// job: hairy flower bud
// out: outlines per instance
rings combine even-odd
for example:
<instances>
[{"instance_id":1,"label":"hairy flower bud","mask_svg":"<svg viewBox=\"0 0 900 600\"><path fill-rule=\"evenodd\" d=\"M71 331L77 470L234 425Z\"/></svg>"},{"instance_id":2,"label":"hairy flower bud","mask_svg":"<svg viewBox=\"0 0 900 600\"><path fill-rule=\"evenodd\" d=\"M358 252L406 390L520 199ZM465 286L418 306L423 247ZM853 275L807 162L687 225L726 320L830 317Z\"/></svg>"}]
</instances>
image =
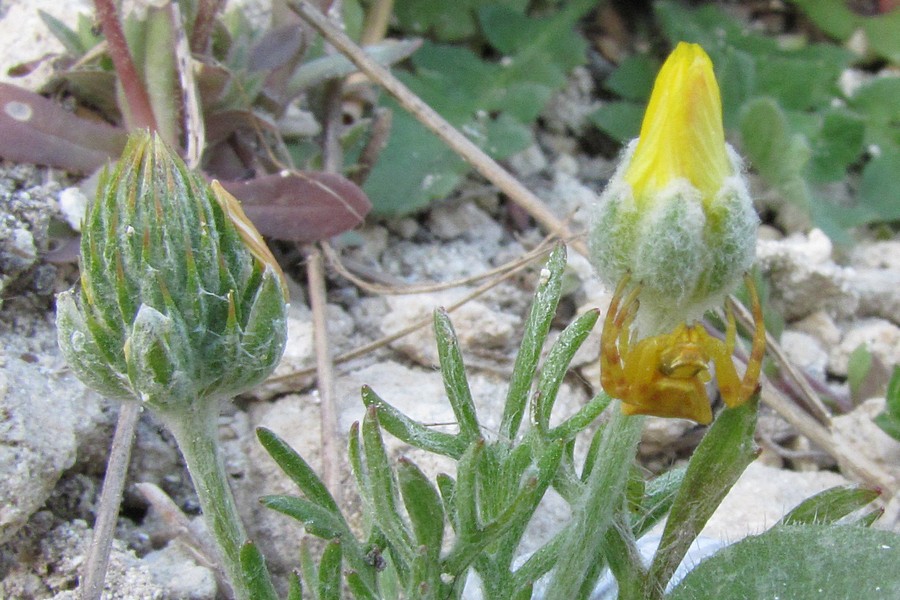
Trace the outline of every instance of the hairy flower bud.
<instances>
[{"instance_id":1,"label":"hairy flower bud","mask_svg":"<svg viewBox=\"0 0 900 600\"><path fill-rule=\"evenodd\" d=\"M739 157L725 141L722 123L720 94L709 57L698 44L680 43L664 64L656 80L639 137L627 145L617 169L594 210L590 239L591 259L601 278L613 288L628 272L642 287L636 325L641 336L669 331L681 322L697 320L707 309L720 304L754 261L757 220Z\"/></svg>"},{"instance_id":2,"label":"hairy flower bud","mask_svg":"<svg viewBox=\"0 0 900 600\"><path fill-rule=\"evenodd\" d=\"M281 272L258 233L244 215L238 202L214 182L212 187L192 172L158 137L143 133L134 135L114 171L104 173L82 229L80 294L77 288L59 295L57 320L60 348L76 375L88 385L112 398L139 400L160 411L185 409L184 403L199 399L233 396L262 381L273 370L284 349L286 334L286 290Z\"/></svg>"}]
</instances>

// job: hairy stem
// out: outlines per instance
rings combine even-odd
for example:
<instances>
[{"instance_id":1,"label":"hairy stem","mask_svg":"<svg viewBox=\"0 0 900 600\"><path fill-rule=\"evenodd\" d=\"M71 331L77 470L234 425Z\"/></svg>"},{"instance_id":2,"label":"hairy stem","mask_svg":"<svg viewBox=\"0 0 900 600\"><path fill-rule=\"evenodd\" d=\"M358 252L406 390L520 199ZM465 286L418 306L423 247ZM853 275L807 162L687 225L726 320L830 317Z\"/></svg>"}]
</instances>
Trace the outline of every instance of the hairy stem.
<instances>
[{"instance_id":1,"label":"hairy stem","mask_svg":"<svg viewBox=\"0 0 900 600\"><path fill-rule=\"evenodd\" d=\"M131 117L133 128L140 129L144 128L154 132L158 129L147 91L136 69L115 7L114 0L94 0L96 15L100 22L114 66L123 90Z\"/></svg>"},{"instance_id":2,"label":"hairy stem","mask_svg":"<svg viewBox=\"0 0 900 600\"><path fill-rule=\"evenodd\" d=\"M217 543L220 554L219 558L231 582L237 600L249 600L249 592L244 581L239 559L241 547L247 540L228 481L218 444L218 403L211 399L197 399L188 410L160 416L174 436L188 468L197 493L206 523Z\"/></svg>"}]
</instances>

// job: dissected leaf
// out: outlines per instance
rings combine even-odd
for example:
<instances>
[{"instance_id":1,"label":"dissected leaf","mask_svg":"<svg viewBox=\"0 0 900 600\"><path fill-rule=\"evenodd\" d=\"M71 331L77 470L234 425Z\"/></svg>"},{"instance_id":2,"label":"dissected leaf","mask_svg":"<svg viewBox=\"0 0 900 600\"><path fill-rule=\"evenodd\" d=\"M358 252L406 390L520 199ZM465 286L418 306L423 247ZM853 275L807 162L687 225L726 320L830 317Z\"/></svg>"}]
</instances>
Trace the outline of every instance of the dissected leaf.
<instances>
[{"instance_id":1,"label":"dissected leaf","mask_svg":"<svg viewBox=\"0 0 900 600\"><path fill-rule=\"evenodd\" d=\"M321 172L295 172L288 174L274 174L261 176L251 180L222 182L223 187L241 201L246 214L262 234L275 239L305 242L323 240L348 230L360 224L372 206L365 193L357 186L341 175Z\"/></svg>"},{"instance_id":2,"label":"dissected leaf","mask_svg":"<svg viewBox=\"0 0 900 600\"><path fill-rule=\"evenodd\" d=\"M66 110L61 106L39 95L6 83L0 83L0 156L12 161L46 165L82 173L91 172L120 155L125 145L126 137L125 131L102 122L83 119Z\"/></svg>"}]
</instances>

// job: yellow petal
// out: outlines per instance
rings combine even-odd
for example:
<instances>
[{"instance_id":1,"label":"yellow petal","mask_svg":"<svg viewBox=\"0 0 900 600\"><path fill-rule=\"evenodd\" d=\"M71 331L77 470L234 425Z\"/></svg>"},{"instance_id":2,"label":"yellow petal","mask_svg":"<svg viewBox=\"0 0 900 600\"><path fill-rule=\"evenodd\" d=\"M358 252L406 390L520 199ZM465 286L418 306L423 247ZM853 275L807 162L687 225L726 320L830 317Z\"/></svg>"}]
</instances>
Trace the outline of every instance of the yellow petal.
<instances>
[{"instance_id":1,"label":"yellow petal","mask_svg":"<svg viewBox=\"0 0 900 600\"><path fill-rule=\"evenodd\" d=\"M732 174L732 167L727 155L722 120L721 98L710 58L700 45L681 42L666 60L657 77L642 126L638 143L630 164L623 176L632 187L636 200L640 203L666 187L676 178L684 178L700 191L705 204L714 198L726 177Z\"/></svg>"},{"instance_id":2,"label":"yellow petal","mask_svg":"<svg viewBox=\"0 0 900 600\"><path fill-rule=\"evenodd\" d=\"M259 232L243 211L240 202L221 185L218 180L212 180L211 187L214 196L252 254L259 262L273 270L279 278L286 303L289 299L287 283L282 270Z\"/></svg>"}]
</instances>

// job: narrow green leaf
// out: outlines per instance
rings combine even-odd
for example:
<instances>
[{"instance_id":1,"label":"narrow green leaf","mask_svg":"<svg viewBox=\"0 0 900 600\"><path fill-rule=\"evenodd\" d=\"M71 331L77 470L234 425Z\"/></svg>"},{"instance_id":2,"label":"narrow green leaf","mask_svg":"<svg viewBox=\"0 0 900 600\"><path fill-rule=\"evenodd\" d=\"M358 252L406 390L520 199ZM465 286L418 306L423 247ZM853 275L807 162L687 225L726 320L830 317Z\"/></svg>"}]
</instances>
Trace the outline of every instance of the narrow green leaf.
<instances>
[{"instance_id":1,"label":"narrow green leaf","mask_svg":"<svg viewBox=\"0 0 900 600\"><path fill-rule=\"evenodd\" d=\"M854 521L847 524L863 527L871 527L884 513L884 508L877 508L866 513Z\"/></svg>"},{"instance_id":2,"label":"narrow green leaf","mask_svg":"<svg viewBox=\"0 0 900 600\"><path fill-rule=\"evenodd\" d=\"M281 438L269 429L259 427L256 431L259 441L273 459L284 472L311 501L325 508L343 520L339 507L323 483L308 463Z\"/></svg>"},{"instance_id":3,"label":"narrow green leaf","mask_svg":"<svg viewBox=\"0 0 900 600\"><path fill-rule=\"evenodd\" d=\"M289 587L287 600L303 600L302 587L302 582L299 574L295 571L289 575Z\"/></svg>"},{"instance_id":4,"label":"narrow green leaf","mask_svg":"<svg viewBox=\"0 0 900 600\"><path fill-rule=\"evenodd\" d=\"M398 469L398 479L401 492L417 543L425 548L431 561L436 562L442 546L444 526L444 514L439 493L420 469L413 463L407 459L402 458L399 462Z\"/></svg>"},{"instance_id":5,"label":"narrow green leaf","mask_svg":"<svg viewBox=\"0 0 900 600\"><path fill-rule=\"evenodd\" d=\"M858 397L858 392L861 385L865 380L872 365L872 356L865 344L861 344L851 352L848 359L847 372L847 379L851 393L851 397Z\"/></svg>"},{"instance_id":6,"label":"narrow green leaf","mask_svg":"<svg viewBox=\"0 0 900 600\"><path fill-rule=\"evenodd\" d=\"M474 404L469 387L457 337L446 311L439 309L434 312L434 328L437 344L442 376L447 395L457 420L461 437L467 444L481 435Z\"/></svg>"},{"instance_id":7,"label":"narrow green leaf","mask_svg":"<svg viewBox=\"0 0 900 600\"><path fill-rule=\"evenodd\" d=\"M255 600L278 600L278 596L269 575L264 558L255 544L246 541L241 548L239 558L244 581L250 596Z\"/></svg>"},{"instance_id":8,"label":"narrow green leaf","mask_svg":"<svg viewBox=\"0 0 900 600\"><path fill-rule=\"evenodd\" d=\"M572 359L597 322L600 313L598 309L592 309L580 316L565 329L550 350L541 368L534 404L535 424L540 431L546 431L549 427L551 413L561 384L567 372Z\"/></svg>"},{"instance_id":9,"label":"narrow green leaf","mask_svg":"<svg viewBox=\"0 0 900 600\"><path fill-rule=\"evenodd\" d=\"M408 563L414 559L414 551L410 535L400 516L398 508L399 500L397 487L380 431L376 408L369 408L364 418L361 432L366 465L371 481L372 496L371 500L374 511L375 521L387 537L393 548Z\"/></svg>"},{"instance_id":10,"label":"narrow green leaf","mask_svg":"<svg viewBox=\"0 0 900 600\"><path fill-rule=\"evenodd\" d=\"M518 590L511 596L512 600L531 600L533 596L533 583L529 583Z\"/></svg>"},{"instance_id":11,"label":"narrow green leaf","mask_svg":"<svg viewBox=\"0 0 900 600\"><path fill-rule=\"evenodd\" d=\"M788 525L826 525L833 524L849 514L866 506L876 499L881 494L876 490L856 485L847 485L834 487L819 493L805 500L783 517L775 526Z\"/></svg>"},{"instance_id":12,"label":"narrow green leaf","mask_svg":"<svg viewBox=\"0 0 900 600\"><path fill-rule=\"evenodd\" d=\"M318 600L340 600L341 596L341 578L342 552L341 541L338 539L333 539L327 544L324 550L320 561L318 573Z\"/></svg>"},{"instance_id":13,"label":"narrow green leaf","mask_svg":"<svg viewBox=\"0 0 900 600\"><path fill-rule=\"evenodd\" d=\"M345 576L348 588L357 600L379 600L378 596L364 583L362 579L356 571L348 571Z\"/></svg>"},{"instance_id":14,"label":"narrow green leaf","mask_svg":"<svg viewBox=\"0 0 900 600\"><path fill-rule=\"evenodd\" d=\"M604 412L612 401L612 397L604 392L601 392L573 415L567 419L562 423L548 432L548 438L568 441L573 439L577 434L581 432L597 418L600 414Z\"/></svg>"},{"instance_id":15,"label":"narrow green leaf","mask_svg":"<svg viewBox=\"0 0 900 600\"><path fill-rule=\"evenodd\" d=\"M650 529L656 525L669 511L676 498L677 492L684 478L686 467L676 467L648 482L645 488L645 497L641 503L633 522L632 526L635 538L640 538Z\"/></svg>"},{"instance_id":16,"label":"narrow green leaf","mask_svg":"<svg viewBox=\"0 0 900 600\"><path fill-rule=\"evenodd\" d=\"M484 440L479 439L471 443L469 447L458 462L456 490L454 496L458 527L457 532L460 538L468 539L476 535L480 528L480 521L477 502L477 477L479 469L479 465L485 446Z\"/></svg>"},{"instance_id":17,"label":"narrow green leaf","mask_svg":"<svg viewBox=\"0 0 900 600\"><path fill-rule=\"evenodd\" d=\"M812 600L822 598L850 598L859 599L900 597L900 535L890 532L854 526L794 525L776 527L762 535L747 538L722 550L693 569L667 598L674 600L696 600L734 598L788 598L792 600Z\"/></svg>"},{"instance_id":18,"label":"narrow green leaf","mask_svg":"<svg viewBox=\"0 0 900 600\"><path fill-rule=\"evenodd\" d=\"M301 540L300 551L300 567L303 580L306 584L307 588L315 595L319 589L318 572L313 557L306 539Z\"/></svg>"},{"instance_id":19,"label":"narrow green leaf","mask_svg":"<svg viewBox=\"0 0 900 600\"><path fill-rule=\"evenodd\" d=\"M79 58L89 49L82 46L80 38L77 33L66 25L61 21L43 10L38 9L38 15L50 31L63 45L68 53L69 53L75 58Z\"/></svg>"},{"instance_id":20,"label":"narrow green leaf","mask_svg":"<svg viewBox=\"0 0 900 600\"><path fill-rule=\"evenodd\" d=\"M445 512L451 525L455 532L459 533L460 529L458 515L456 507L456 484L453 478L446 474L442 473L437 475L436 480Z\"/></svg>"},{"instance_id":21,"label":"narrow green leaf","mask_svg":"<svg viewBox=\"0 0 900 600\"><path fill-rule=\"evenodd\" d=\"M541 273L541 280L535 292L531 311L526 322L523 338L514 366L500 427L500 436L505 439L515 439L519 429L525 410L527 398L533 381L539 357L557 307L561 292L562 278L566 263L566 253L565 246L559 244L551 253L545 269Z\"/></svg>"},{"instance_id":22,"label":"narrow green leaf","mask_svg":"<svg viewBox=\"0 0 900 600\"><path fill-rule=\"evenodd\" d=\"M886 394L886 406L885 411L875 417L874 422L886 433L895 439L900 440L900 366L895 366L892 376L889 382Z\"/></svg>"},{"instance_id":23,"label":"narrow green leaf","mask_svg":"<svg viewBox=\"0 0 900 600\"><path fill-rule=\"evenodd\" d=\"M384 429L402 441L425 451L458 459L465 450L467 443L459 436L433 430L410 418L382 399L368 386L362 386L362 400L367 407L374 407L378 410L379 422Z\"/></svg>"},{"instance_id":24,"label":"narrow green leaf","mask_svg":"<svg viewBox=\"0 0 900 600\"><path fill-rule=\"evenodd\" d=\"M518 531L518 538L531 518L559 466L563 452L563 443L556 442L547 446L546 452L541 456L535 474L522 483L516 496L495 518L478 529L475 534L459 538L445 560L444 572L460 573L471 563L477 559L484 548L498 541L506 534L514 529ZM459 492L460 500L465 500L462 474L461 472ZM512 543L512 551L518 544L518 539L514 539Z\"/></svg>"},{"instance_id":25,"label":"narrow green leaf","mask_svg":"<svg viewBox=\"0 0 900 600\"><path fill-rule=\"evenodd\" d=\"M756 448L753 437L756 425L759 397L758 392L743 406L722 411L711 426L692 456L673 504L663 532L659 548L653 560L644 590L648 598L655 598L663 590L688 549L722 500L746 468L756 458Z\"/></svg>"},{"instance_id":26,"label":"narrow green leaf","mask_svg":"<svg viewBox=\"0 0 900 600\"><path fill-rule=\"evenodd\" d=\"M266 507L292 517L302 522L309 533L325 540L329 540L346 536L349 532L343 520L326 508L304 498L282 495L271 495L260 498L261 503Z\"/></svg>"}]
</instances>

